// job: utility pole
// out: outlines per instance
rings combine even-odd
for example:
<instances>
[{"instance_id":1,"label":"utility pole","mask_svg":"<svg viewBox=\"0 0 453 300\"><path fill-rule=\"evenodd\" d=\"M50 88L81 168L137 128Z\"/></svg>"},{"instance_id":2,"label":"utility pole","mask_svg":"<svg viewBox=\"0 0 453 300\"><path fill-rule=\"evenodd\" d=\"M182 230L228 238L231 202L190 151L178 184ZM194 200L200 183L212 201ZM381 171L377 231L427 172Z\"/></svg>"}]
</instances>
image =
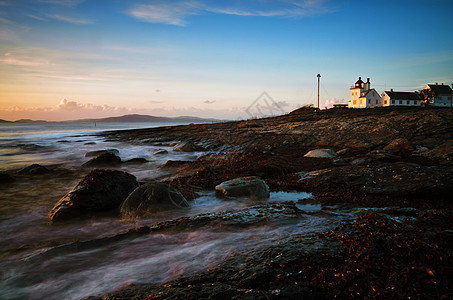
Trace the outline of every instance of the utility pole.
<instances>
[{"instance_id":1,"label":"utility pole","mask_svg":"<svg viewBox=\"0 0 453 300\"><path fill-rule=\"evenodd\" d=\"M451 101L450 106L452 109L453 107L453 82L452 85L452 90L450 98L450 103Z\"/></svg>"},{"instance_id":2,"label":"utility pole","mask_svg":"<svg viewBox=\"0 0 453 300\"><path fill-rule=\"evenodd\" d=\"M318 112L320 109L320 81L321 75L319 74L317 75L318 81L318 104L317 108L318 106Z\"/></svg>"}]
</instances>

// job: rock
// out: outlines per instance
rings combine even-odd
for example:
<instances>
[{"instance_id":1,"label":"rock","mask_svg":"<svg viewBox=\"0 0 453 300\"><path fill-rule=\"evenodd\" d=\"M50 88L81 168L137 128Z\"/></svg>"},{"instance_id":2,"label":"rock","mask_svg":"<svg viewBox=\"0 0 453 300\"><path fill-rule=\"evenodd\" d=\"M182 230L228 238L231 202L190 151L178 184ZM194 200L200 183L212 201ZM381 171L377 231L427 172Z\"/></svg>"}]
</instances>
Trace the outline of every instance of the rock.
<instances>
[{"instance_id":1,"label":"rock","mask_svg":"<svg viewBox=\"0 0 453 300\"><path fill-rule=\"evenodd\" d=\"M384 150L389 150L396 151L407 150L411 151L415 149L414 148L410 142L407 139L403 138L399 138L392 140L388 145L384 147Z\"/></svg>"},{"instance_id":2,"label":"rock","mask_svg":"<svg viewBox=\"0 0 453 300\"><path fill-rule=\"evenodd\" d=\"M354 159L349 163L354 166L362 165L366 165L372 162L372 159L368 158L367 158L361 157L363 158L358 158Z\"/></svg>"},{"instance_id":3,"label":"rock","mask_svg":"<svg viewBox=\"0 0 453 300\"><path fill-rule=\"evenodd\" d=\"M173 150L179 152L191 152L203 150L192 142L183 142L175 145L174 144Z\"/></svg>"},{"instance_id":4,"label":"rock","mask_svg":"<svg viewBox=\"0 0 453 300\"><path fill-rule=\"evenodd\" d=\"M32 175L43 174L51 172L50 170L45 167L38 164L33 164L31 165L26 167L17 172L19 173L17 174L26 175Z\"/></svg>"},{"instance_id":5,"label":"rock","mask_svg":"<svg viewBox=\"0 0 453 300\"><path fill-rule=\"evenodd\" d=\"M121 213L126 216L141 216L150 214L150 213L178 208L190 207L188 203L182 194L176 189L162 182L153 182L142 185L134 190L121 205Z\"/></svg>"},{"instance_id":6,"label":"rock","mask_svg":"<svg viewBox=\"0 0 453 300\"><path fill-rule=\"evenodd\" d=\"M168 154L168 151L166 150L159 150L155 152L154 155L163 155Z\"/></svg>"},{"instance_id":7,"label":"rock","mask_svg":"<svg viewBox=\"0 0 453 300\"><path fill-rule=\"evenodd\" d=\"M88 167L108 166L121 164L121 158L114 154L108 152L102 154L97 157L90 160L81 166Z\"/></svg>"},{"instance_id":8,"label":"rock","mask_svg":"<svg viewBox=\"0 0 453 300\"><path fill-rule=\"evenodd\" d=\"M139 186L135 176L125 172L110 170L94 169L81 180L73 190L68 193L57 202L48 215L49 221L58 221L86 215L89 213L107 211L118 208L121 204L133 190Z\"/></svg>"},{"instance_id":9,"label":"rock","mask_svg":"<svg viewBox=\"0 0 453 300\"><path fill-rule=\"evenodd\" d=\"M95 142L88 142L84 143L84 145L94 145L97 143Z\"/></svg>"},{"instance_id":10,"label":"rock","mask_svg":"<svg viewBox=\"0 0 453 300\"><path fill-rule=\"evenodd\" d=\"M143 164L148 162L149 161L144 158L135 158L128 160L122 163L127 164Z\"/></svg>"},{"instance_id":11,"label":"rock","mask_svg":"<svg viewBox=\"0 0 453 300\"><path fill-rule=\"evenodd\" d=\"M102 150L90 151L85 154L85 157L97 157L103 154L108 153L113 154L118 156L119 155L119 151L116 149L104 149L106 150Z\"/></svg>"},{"instance_id":12,"label":"rock","mask_svg":"<svg viewBox=\"0 0 453 300\"><path fill-rule=\"evenodd\" d=\"M254 176L247 177L243 177L223 182L215 187L216 196L229 198L232 197L248 197L252 199L257 200L269 198L270 194L270 190L268 185L261 178Z\"/></svg>"},{"instance_id":13,"label":"rock","mask_svg":"<svg viewBox=\"0 0 453 300\"><path fill-rule=\"evenodd\" d=\"M8 174L3 172L0 172L0 184L10 183L11 182L15 181L15 179Z\"/></svg>"},{"instance_id":14,"label":"rock","mask_svg":"<svg viewBox=\"0 0 453 300\"><path fill-rule=\"evenodd\" d=\"M311 151L304 155L304 157L325 158L333 158L338 156L335 151L334 151L330 149L316 149Z\"/></svg>"},{"instance_id":15,"label":"rock","mask_svg":"<svg viewBox=\"0 0 453 300\"><path fill-rule=\"evenodd\" d=\"M352 149L348 148L343 148L345 149L342 149L336 152L336 154L340 156L348 154L352 152Z\"/></svg>"}]
</instances>

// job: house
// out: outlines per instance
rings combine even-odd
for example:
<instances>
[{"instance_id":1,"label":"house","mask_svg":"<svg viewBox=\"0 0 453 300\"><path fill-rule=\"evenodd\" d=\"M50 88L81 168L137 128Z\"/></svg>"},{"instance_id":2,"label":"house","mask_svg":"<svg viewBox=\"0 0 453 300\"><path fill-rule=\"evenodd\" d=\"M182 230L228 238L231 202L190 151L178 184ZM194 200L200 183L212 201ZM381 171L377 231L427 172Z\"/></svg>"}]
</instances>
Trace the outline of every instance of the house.
<instances>
[{"instance_id":1,"label":"house","mask_svg":"<svg viewBox=\"0 0 453 300\"><path fill-rule=\"evenodd\" d=\"M447 85L435 83L436 84L427 84L421 92L424 97L424 100L429 102L428 104L433 106L448 107L453 107L452 99L453 95L453 91L451 87Z\"/></svg>"},{"instance_id":2,"label":"house","mask_svg":"<svg viewBox=\"0 0 453 300\"><path fill-rule=\"evenodd\" d=\"M351 93L351 99L348 103L348 108L369 108L381 106L381 98L379 94L375 89L371 89L370 78L368 78L366 83L361 80L360 76L358 80L350 89Z\"/></svg>"},{"instance_id":3,"label":"house","mask_svg":"<svg viewBox=\"0 0 453 300\"><path fill-rule=\"evenodd\" d=\"M389 106L421 106L422 99L418 93L416 92L399 92L393 91L393 89L389 90L391 91L384 91L381 96L382 100L382 106L386 107Z\"/></svg>"}]
</instances>

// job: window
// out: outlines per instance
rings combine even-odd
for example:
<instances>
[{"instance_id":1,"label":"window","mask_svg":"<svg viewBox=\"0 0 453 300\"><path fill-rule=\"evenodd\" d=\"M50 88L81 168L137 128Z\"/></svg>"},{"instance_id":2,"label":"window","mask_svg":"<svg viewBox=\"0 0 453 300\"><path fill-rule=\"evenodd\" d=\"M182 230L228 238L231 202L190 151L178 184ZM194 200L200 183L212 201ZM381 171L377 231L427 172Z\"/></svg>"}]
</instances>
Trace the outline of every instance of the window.
<instances>
[{"instance_id":1,"label":"window","mask_svg":"<svg viewBox=\"0 0 453 300\"><path fill-rule=\"evenodd\" d=\"M407 101L408 106L410 103L410 101Z\"/></svg>"},{"instance_id":2,"label":"window","mask_svg":"<svg viewBox=\"0 0 453 300\"><path fill-rule=\"evenodd\" d=\"M388 101L386 100L385 99L384 104L387 105Z\"/></svg>"},{"instance_id":3,"label":"window","mask_svg":"<svg viewBox=\"0 0 453 300\"><path fill-rule=\"evenodd\" d=\"M404 104L402 102L404 101L400 100L399 103L400 105Z\"/></svg>"},{"instance_id":4,"label":"window","mask_svg":"<svg viewBox=\"0 0 453 300\"><path fill-rule=\"evenodd\" d=\"M376 104L378 104L378 99L376 99Z\"/></svg>"},{"instance_id":5,"label":"window","mask_svg":"<svg viewBox=\"0 0 453 300\"><path fill-rule=\"evenodd\" d=\"M357 101L355 100L353 100L353 105L356 105L357 103Z\"/></svg>"},{"instance_id":6,"label":"window","mask_svg":"<svg viewBox=\"0 0 453 300\"><path fill-rule=\"evenodd\" d=\"M395 104L395 100L392 100L392 104Z\"/></svg>"}]
</instances>

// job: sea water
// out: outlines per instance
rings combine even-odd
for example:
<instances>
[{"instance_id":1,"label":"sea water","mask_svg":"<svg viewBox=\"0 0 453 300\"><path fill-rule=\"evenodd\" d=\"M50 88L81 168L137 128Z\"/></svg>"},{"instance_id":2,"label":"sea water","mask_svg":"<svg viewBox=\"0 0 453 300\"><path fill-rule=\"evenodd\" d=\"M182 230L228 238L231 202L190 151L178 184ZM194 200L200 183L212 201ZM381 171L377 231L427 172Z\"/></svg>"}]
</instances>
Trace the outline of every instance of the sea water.
<instances>
[{"instance_id":1,"label":"sea water","mask_svg":"<svg viewBox=\"0 0 453 300\"><path fill-rule=\"evenodd\" d=\"M182 276L205 270L220 263L234 253L252 253L258 249L292 236L308 235L331 228L346 218L350 218L350 213L335 213L334 217L322 213L323 207L315 201L310 200L311 194L295 192L272 192L268 201L256 203L248 199L226 201L216 198L213 191L202 191L189 208L168 212L164 212L145 218L132 220L109 216L51 224L47 220L47 214L54 204L76 184L84 174L74 177L74 172L68 172L68 176L37 176L0 186L0 299L79 299L86 296L107 293L129 283L160 283ZM121 169L135 175L138 180L148 180L162 175L161 166L168 160L193 160L204 153L183 153L172 151L171 147L136 144L109 141L96 134L102 131L161 126L163 123L104 123L90 124L45 123L41 124L0 124L0 156L1 170L11 172L36 162L45 166L75 169L88 160L84 155L89 151L108 149L117 149L122 160L141 157L150 161L140 166L122 166ZM267 222L251 226L215 227L210 226L183 230L162 230L152 234L130 237L118 240L108 238L125 232L129 229L184 217L228 212L232 214L255 205L284 203L291 200L308 214L289 223ZM77 248L78 242L94 241L93 246L82 249ZM156 150L167 150L169 154L155 155Z\"/></svg>"}]
</instances>

